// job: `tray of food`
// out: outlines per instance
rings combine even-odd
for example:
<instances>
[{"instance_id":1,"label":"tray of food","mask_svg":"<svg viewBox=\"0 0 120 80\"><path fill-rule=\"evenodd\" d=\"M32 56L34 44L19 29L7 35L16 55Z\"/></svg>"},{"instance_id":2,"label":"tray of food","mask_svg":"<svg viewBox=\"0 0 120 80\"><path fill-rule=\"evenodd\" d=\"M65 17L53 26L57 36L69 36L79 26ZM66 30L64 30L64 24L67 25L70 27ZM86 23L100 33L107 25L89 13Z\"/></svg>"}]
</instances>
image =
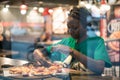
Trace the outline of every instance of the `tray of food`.
<instances>
[{"instance_id":1,"label":"tray of food","mask_svg":"<svg viewBox=\"0 0 120 80\"><path fill-rule=\"evenodd\" d=\"M36 79L41 79L45 78L56 77L63 78L69 76L69 71L67 69L63 68L64 67L60 65L55 63L50 64L50 66L38 65L36 64L39 64L35 62L33 63L28 63L21 66L16 66L7 68L3 68L3 75L6 77L18 79L33 79L31 78Z\"/></svg>"},{"instance_id":2,"label":"tray of food","mask_svg":"<svg viewBox=\"0 0 120 80\"><path fill-rule=\"evenodd\" d=\"M52 62L45 60L41 59L37 61L35 60L36 61L25 62L24 64L20 65L19 65L18 61L16 61L12 60L12 63L16 63L17 64L18 62L18 65L14 65L6 63L6 64L1 65L1 67L3 71L0 72L3 72L3 77L11 78L14 79L12 78L19 79L43 79L55 77L58 78L64 78L69 77L70 72L71 73L73 74L75 72L76 74L76 70L73 70L68 68L64 68L63 64L62 63L58 61Z\"/></svg>"}]
</instances>

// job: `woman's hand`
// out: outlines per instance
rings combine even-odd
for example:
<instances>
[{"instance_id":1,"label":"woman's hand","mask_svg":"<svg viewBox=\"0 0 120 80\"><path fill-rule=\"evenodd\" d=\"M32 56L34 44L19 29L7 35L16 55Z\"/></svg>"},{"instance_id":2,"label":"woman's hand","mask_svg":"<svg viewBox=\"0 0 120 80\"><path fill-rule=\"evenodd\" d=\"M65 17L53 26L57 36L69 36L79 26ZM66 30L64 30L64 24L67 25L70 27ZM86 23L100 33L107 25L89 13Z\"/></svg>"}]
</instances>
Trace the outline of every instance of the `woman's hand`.
<instances>
[{"instance_id":1,"label":"woman's hand","mask_svg":"<svg viewBox=\"0 0 120 80\"><path fill-rule=\"evenodd\" d=\"M46 60L46 59L42 52L38 49L34 50L34 51L33 55L35 60L40 64L43 66L48 67L50 67L52 63L50 61Z\"/></svg>"},{"instance_id":2,"label":"woman's hand","mask_svg":"<svg viewBox=\"0 0 120 80\"><path fill-rule=\"evenodd\" d=\"M42 52L38 49L35 49L33 53L33 55L34 59L38 61L38 60L43 59L45 59L45 57L44 57Z\"/></svg>"}]
</instances>

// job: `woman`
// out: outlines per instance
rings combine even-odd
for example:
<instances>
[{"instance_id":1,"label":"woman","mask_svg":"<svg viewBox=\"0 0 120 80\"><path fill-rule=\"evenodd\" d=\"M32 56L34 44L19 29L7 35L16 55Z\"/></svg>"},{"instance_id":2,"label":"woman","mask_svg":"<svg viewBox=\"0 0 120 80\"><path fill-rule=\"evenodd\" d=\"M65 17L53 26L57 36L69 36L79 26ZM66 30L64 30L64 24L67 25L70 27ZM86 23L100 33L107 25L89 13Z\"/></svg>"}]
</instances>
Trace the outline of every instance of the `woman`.
<instances>
[{"instance_id":1,"label":"woman","mask_svg":"<svg viewBox=\"0 0 120 80\"><path fill-rule=\"evenodd\" d=\"M44 55L47 54L48 57L53 61L64 61L68 55L67 54L66 52L71 52L69 53L73 56L71 64L75 61L80 62L88 69L93 72L97 74L101 74L103 71L105 66L106 67L111 67L111 63L107 52L104 44L104 40L100 37L91 37L87 36L86 32L86 28L88 23L87 22L87 18L89 15L90 14L87 9L83 7L77 8L76 7L71 10L69 15L67 24L68 28L68 31L71 36L67 38L62 39L61 41L56 44L54 44L45 48L44 51L46 51L46 53L37 49L34 51L34 56L36 60L39 60L40 57L44 59L45 59Z\"/></svg>"}]
</instances>

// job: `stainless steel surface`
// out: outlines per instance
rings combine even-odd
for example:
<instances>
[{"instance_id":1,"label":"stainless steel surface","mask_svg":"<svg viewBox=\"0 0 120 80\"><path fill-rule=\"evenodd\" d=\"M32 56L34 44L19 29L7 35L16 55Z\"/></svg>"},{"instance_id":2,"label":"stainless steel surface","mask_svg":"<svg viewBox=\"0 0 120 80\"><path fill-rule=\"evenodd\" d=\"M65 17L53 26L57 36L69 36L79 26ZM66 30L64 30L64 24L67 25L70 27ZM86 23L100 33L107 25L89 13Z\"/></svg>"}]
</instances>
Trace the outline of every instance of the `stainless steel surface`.
<instances>
[{"instance_id":1,"label":"stainless steel surface","mask_svg":"<svg viewBox=\"0 0 120 80\"><path fill-rule=\"evenodd\" d=\"M1 66L2 65L7 64L15 66L19 66L24 64L27 63L28 63L28 61L22 60L12 59L10 58L0 57L0 68Z\"/></svg>"}]
</instances>

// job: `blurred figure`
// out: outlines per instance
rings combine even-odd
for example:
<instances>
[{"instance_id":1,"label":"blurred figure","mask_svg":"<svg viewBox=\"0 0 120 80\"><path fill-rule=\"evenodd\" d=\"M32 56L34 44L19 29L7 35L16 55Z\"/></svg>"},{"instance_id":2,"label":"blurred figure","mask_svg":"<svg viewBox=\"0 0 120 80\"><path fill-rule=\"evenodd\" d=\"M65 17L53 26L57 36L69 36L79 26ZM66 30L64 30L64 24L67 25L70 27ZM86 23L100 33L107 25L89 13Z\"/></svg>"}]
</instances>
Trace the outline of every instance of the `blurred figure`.
<instances>
[{"instance_id":1,"label":"blurred figure","mask_svg":"<svg viewBox=\"0 0 120 80\"><path fill-rule=\"evenodd\" d=\"M3 37L1 33L0 36L0 49L4 48L2 47L3 45L2 46Z\"/></svg>"},{"instance_id":2,"label":"blurred figure","mask_svg":"<svg viewBox=\"0 0 120 80\"><path fill-rule=\"evenodd\" d=\"M2 36L3 32L3 27L1 23L0 24L0 49L2 49L3 43L2 45L3 38L3 34Z\"/></svg>"},{"instance_id":3,"label":"blurred figure","mask_svg":"<svg viewBox=\"0 0 120 80\"><path fill-rule=\"evenodd\" d=\"M52 39L52 17L50 13L49 14L49 9L47 8L45 8L43 14L42 14L44 17L44 21L45 27L44 25L45 28L45 32L44 30L45 34L44 32L43 35L41 37L41 41L51 41Z\"/></svg>"}]
</instances>

